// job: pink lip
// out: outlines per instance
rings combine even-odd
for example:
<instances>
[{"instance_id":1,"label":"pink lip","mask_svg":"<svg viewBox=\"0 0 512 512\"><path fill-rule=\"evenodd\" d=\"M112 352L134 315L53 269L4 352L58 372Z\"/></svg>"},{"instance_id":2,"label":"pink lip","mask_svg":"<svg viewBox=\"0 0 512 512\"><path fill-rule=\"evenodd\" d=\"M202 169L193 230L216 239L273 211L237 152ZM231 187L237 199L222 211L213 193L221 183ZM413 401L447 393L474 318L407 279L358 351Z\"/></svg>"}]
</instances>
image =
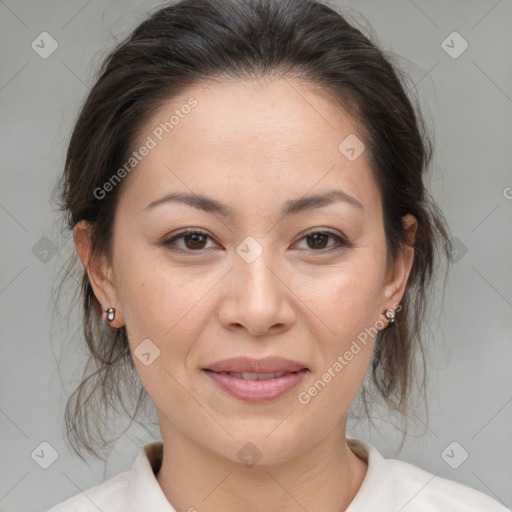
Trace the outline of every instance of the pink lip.
<instances>
[{"instance_id":1,"label":"pink lip","mask_svg":"<svg viewBox=\"0 0 512 512\"><path fill-rule=\"evenodd\" d=\"M245 372L260 373L293 372L297 372L303 369L307 368L303 363L275 356L268 356L261 359L257 359L245 357L236 357L222 360L203 368L217 373L222 372L232 372L241 373Z\"/></svg>"},{"instance_id":2,"label":"pink lip","mask_svg":"<svg viewBox=\"0 0 512 512\"><path fill-rule=\"evenodd\" d=\"M231 396L247 402L261 402L273 400L282 396L294 388L309 370L303 363L275 356L268 356L261 359L256 359L245 357L235 357L216 362L203 370L217 385ZM263 380L247 380L220 372L249 373L271 373L286 372L284 376Z\"/></svg>"},{"instance_id":3,"label":"pink lip","mask_svg":"<svg viewBox=\"0 0 512 512\"><path fill-rule=\"evenodd\" d=\"M205 370L204 371L216 384L230 395L241 400L252 403L269 401L279 398L294 388L308 371L304 368L294 373L288 373L280 377L262 380L247 380L226 374ZM276 373L274 372L262 372L265 373Z\"/></svg>"}]
</instances>

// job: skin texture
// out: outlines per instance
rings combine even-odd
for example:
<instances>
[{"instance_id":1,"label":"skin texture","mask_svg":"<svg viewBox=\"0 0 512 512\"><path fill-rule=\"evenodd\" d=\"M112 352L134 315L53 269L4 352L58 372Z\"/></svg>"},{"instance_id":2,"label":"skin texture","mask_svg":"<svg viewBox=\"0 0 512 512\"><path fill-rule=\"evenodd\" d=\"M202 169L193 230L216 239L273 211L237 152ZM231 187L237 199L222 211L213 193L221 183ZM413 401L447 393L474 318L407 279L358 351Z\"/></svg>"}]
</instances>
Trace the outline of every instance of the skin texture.
<instances>
[{"instance_id":1,"label":"skin texture","mask_svg":"<svg viewBox=\"0 0 512 512\"><path fill-rule=\"evenodd\" d=\"M349 505L362 484L368 466L345 444L346 413L363 382L373 355L375 337L369 337L366 345L306 406L298 401L298 394L320 378L366 327L386 328L384 312L401 301L413 260L413 249L406 247L394 265L387 269L381 198L365 151L352 162L337 147L351 133L362 139L352 119L317 90L293 79L271 81L223 81L195 87L169 102L141 128L137 148L169 114L193 96L199 104L126 176L115 219L112 262L91 253L86 222L79 223L74 230L76 247L102 307L116 307L116 317L111 327L126 325L132 351L146 338L159 348L160 355L147 367L135 356L134 361L142 382L156 406L164 444L164 460L157 479L168 499L178 511L194 507L202 511L277 510L340 511ZM245 403L222 392L201 369L221 359L241 355L257 358L272 354L300 361L310 370L295 389L279 399L262 404ZM284 218L278 214L286 201L335 189L344 191L362 203L363 210L342 201ZM171 202L144 210L147 205L171 192L204 194L234 209L230 218ZM181 238L173 246L189 252L178 253L161 244L182 228L198 228L210 237L197 241ZM235 250L250 235L264 250L256 260L248 264ZM253 467L243 465L236 454L249 442L256 446L262 458ZM335 238L325 236L320 241L305 237L310 228L321 228L347 239L351 245L341 247ZM404 219L412 242L417 221L410 215Z\"/></svg>"}]
</instances>

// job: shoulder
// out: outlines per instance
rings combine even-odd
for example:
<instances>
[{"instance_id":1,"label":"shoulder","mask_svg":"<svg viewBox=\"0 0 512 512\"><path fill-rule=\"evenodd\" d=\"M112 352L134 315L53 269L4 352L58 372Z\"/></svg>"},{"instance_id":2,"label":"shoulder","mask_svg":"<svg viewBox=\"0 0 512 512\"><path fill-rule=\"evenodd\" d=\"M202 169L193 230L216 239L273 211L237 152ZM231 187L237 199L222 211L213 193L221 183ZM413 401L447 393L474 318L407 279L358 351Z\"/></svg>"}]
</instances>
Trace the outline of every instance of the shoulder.
<instances>
[{"instance_id":1,"label":"shoulder","mask_svg":"<svg viewBox=\"0 0 512 512\"><path fill-rule=\"evenodd\" d=\"M395 479L396 485L400 487L408 503L404 508L404 512L409 510L417 512L440 510L449 510L453 512L508 512L508 509L495 500L484 493L455 481L438 476L406 462L394 459L386 459L387 466Z\"/></svg>"},{"instance_id":2,"label":"shoulder","mask_svg":"<svg viewBox=\"0 0 512 512\"><path fill-rule=\"evenodd\" d=\"M491 497L470 487L429 472L411 464L397 459L385 459L372 444L357 438L347 438L347 442L353 452L368 463L367 473L360 490L346 512L358 512L374 509L384 512L399 510L403 512L435 512L439 511L462 512L509 512L509 510Z\"/></svg>"},{"instance_id":3,"label":"shoulder","mask_svg":"<svg viewBox=\"0 0 512 512\"><path fill-rule=\"evenodd\" d=\"M126 471L102 483L77 494L59 503L46 512L96 512L99 510L106 512L125 512L128 508L129 473Z\"/></svg>"},{"instance_id":4,"label":"shoulder","mask_svg":"<svg viewBox=\"0 0 512 512\"><path fill-rule=\"evenodd\" d=\"M161 466L163 454L163 444L161 440L148 443L141 448L130 469L117 475L102 483L77 494L57 504L46 512L99 512L126 512L130 510L166 510L174 512L163 493L155 476Z\"/></svg>"}]
</instances>

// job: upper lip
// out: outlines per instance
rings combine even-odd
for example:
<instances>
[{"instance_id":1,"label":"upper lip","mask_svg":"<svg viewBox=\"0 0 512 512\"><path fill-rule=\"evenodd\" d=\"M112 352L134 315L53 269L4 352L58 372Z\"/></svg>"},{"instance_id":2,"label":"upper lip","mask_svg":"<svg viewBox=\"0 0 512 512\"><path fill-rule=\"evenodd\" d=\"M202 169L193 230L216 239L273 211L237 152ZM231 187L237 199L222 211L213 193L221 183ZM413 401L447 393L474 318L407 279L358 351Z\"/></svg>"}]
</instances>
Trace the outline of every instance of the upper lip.
<instances>
[{"instance_id":1,"label":"upper lip","mask_svg":"<svg viewBox=\"0 0 512 512\"><path fill-rule=\"evenodd\" d=\"M246 357L237 357L221 360L203 369L212 371L217 373L221 372L250 373L266 373L289 372L296 372L303 369L307 369L305 365L299 362L275 356L268 356L268 357L257 359Z\"/></svg>"}]
</instances>

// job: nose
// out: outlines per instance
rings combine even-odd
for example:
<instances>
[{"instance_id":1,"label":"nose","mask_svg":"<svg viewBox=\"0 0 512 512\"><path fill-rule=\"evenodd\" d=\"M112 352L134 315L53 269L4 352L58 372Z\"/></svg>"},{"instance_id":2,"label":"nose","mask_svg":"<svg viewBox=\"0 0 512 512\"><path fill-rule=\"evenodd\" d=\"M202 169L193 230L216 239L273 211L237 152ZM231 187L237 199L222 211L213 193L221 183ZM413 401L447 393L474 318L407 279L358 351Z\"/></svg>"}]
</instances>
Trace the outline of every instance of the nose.
<instances>
[{"instance_id":1,"label":"nose","mask_svg":"<svg viewBox=\"0 0 512 512\"><path fill-rule=\"evenodd\" d=\"M227 277L229 281L225 287L225 292L219 312L219 318L224 327L228 329L245 329L251 334L259 336L281 333L291 328L296 318L293 302L296 297L290 287L290 280L289 273L276 263L275 259L268 257L270 251L263 251L254 261L246 260L237 254L234 259L234 265Z\"/></svg>"}]
</instances>

